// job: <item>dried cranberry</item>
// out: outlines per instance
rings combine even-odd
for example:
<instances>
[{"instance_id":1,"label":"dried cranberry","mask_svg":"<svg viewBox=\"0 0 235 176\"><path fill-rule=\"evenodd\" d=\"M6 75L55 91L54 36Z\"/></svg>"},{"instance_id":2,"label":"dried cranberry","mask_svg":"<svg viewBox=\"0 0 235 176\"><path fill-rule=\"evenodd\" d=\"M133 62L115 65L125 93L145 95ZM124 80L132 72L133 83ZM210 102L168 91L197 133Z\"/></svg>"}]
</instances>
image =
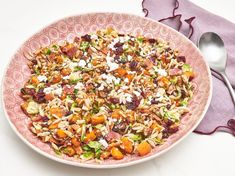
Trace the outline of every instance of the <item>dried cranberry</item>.
<instances>
[{"instance_id":1,"label":"dried cranberry","mask_svg":"<svg viewBox=\"0 0 235 176\"><path fill-rule=\"evenodd\" d=\"M119 103L119 99L117 98L110 98L109 101L114 104L118 104Z\"/></svg>"},{"instance_id":2,"label":"dried cranberry","mask_svg":"<svg viewBox=\"0 0 235 176\"><path fill-rule=\"evenodd\" d=\"M144 91L142 89L141 94L144 98L146 98L146 95Z\"/></svg>"},{"instance_id":3,"label":"dried cranberry","mask_svg":"<svg viewBox=\"0 0 235 176\"><path fill-rule=\"evenodd\" d=\"M82 39L83 40L89 42L91 42L91 36L87 34L81 37Z\"/></svg>"},{"instance_id":4,"label":"dried cranberry","mask_svg":"<svg viewBox=\"0 0 235 176\"><path fill-rule=\"evenodd\" d=\"M130 69L133 70L138 66L138 63L137 62L133 60L132 62L131 60L129 67L130 65Z\"/></svg>"},{"instance_id":5,"label":"dried cranberry","mask_svg":"<svg viewBox=\"0 0 235 176\"><path fill-rule=\"evenodd\" d=\"M75 43L79 43L80 39L79 37L75 37L74 40Z\"/></svg>"},{"instance_id":6,"label":"dried cranberry","mask_svg":"<svg viewBox=\"0 0 235 176\"><path fill-rule=\"evenodd\" d=\"M155 63L156 59L155 57L150 57L149 60L153 63Z\"/></svg>"},{"instance_id":7,"label":"dried cranberry","mask_svg":"<svg viewBox=\"0 0 235 176\"><path fill-rule=\"evenodd\" d=\"M170 104L167 104L166 107L168 110L172 107L171 106Z\"/></svg>"},{"instance_id":8,"label":"dried cranberry","mask_svg":"<svg viewBox=\"0 0 235 176\"><path fill-rule=\"evenodd\" d=\"M156 39L150 38L152 39L148 39L148 42L151 43L156 43Z\"/></svg>"},{"instance_id":9,"label":"dried cranberry","mask_svg":"<svg viewBox=\"0 0 235 176\"><path fill-rule=\"evenodd\" d=\"M114 60L118 62L119 62L120 56L119 55L115 55Z\"/></svg>"},{"instance_id":10,"label":"dried cranberry","mask_svg":"<svg viewBox=\"0 0 235 176\"><path fill-rule=\"evenodd\" d=\"M35 66L37 64L37 60L36 59L32 59L31 61Z\"/></svg>"},{"instance_id":11,"label":"dried cranberry","mask_svg":"<svg viewBox=\"0 0 235 176\"><path fill-rule=\"evenodd\" d=\"M115 124L112 129L114 132L122 133L125 131L127 124L125 122L122 122Z\"/></svg>"},{"instance_id":12,"label":"dried cranberry","mask_svg":"<svg viewBox=\"0 0 235 176\"><path fill-rule=\"evenodd\" d=\"M40 97L36 96L35 95L34 100L39 103L43 103L47 101L44 99L46 98L42 97L38 96Z\"/></svg>"},{"instance_id":13,"label":"dried cranberry","mask_svg":"<svg viewBox=\"0 0 235 176\"><path fill-rule=\"evenodd\" d=\"M168 130L166 129L164 129L162 133L164 135L161 137L165 138L168 138L169 137Z\"/></svg>"},{"instance_id":14,"label":"dried cranberry","mask_svg":"<svg viewBox=\"0 0 235 176\"><path fill-rule=\"evenodd\" d=\"M172 134L172 133L176 133L179 129L179 126L175 124L174 124L170 126L168 130L168 132Z\"/></svg>"},{"instance_id":15,"label":"dried cranberry","mask_svg":"<svg viewBox=\"0 0 235 176\"><path fill-rule=\"evenodd\" d=\"M178 62L184 62L185 64L186 60L185 56L178 56L177 59Z\"/></svg>"},{"instance_id":16,"label":"dried cranberry","mask_svg":"<svg viewBox=\"0 0 235 176\"><path fill-rule=\"evenodd\" d=\"M74 113L71 111L67 111L65 115L65 116L69 116L70 115Z\"/></svg>"},{"instance_id":17,"label":"dried cranberry","mask_svg":"<svg viewBox=\"0 0 235 176\"><path fill-rule=\"evenodd\" d=\"M35 90L34 88L22 88L21 91L22 94L25 95L34 95L36 91Z\"/></svg>"},{"instance_id":18,"label":"dried cranberry","mask_svg":"<svg viewBox=\"0 0 235 176\"><path fill-rule=\"evenodd\" d=\"M44 122L46 122L50 119L46 116L42 116L44 117L41 117L41 120Z\"/></svg>"},{"instance_id":19,"label":"dried cranberry","mask_svg":"<svg viewBox=\"0 0 235 176\"><path fill-rule=\"evenodd\" d=\"M154 77L153 82L155 85L158 85L158 81L156 77L155 79Z\"/></svg>"},{"instance_id":20,"label":"dried cranberry","mask_svg":"<svg viewBox=\"0 0 235 176\"><path fill-rule=\"evenodd\" d=\"M117 55L121 55L123 52L123 47L121 46L119 47L117 47L115 51L115 52Z\"/></svg>"},{"instance_id":21,"label":"dried cranberry","mask_svg":"<svg viewBox=\"0 0 235 176\"><path fill-rule=\"evenodd\" d=\"M158 104L160 102L155 99L152 99L151 102L151 104Z\"/></svg>"},{"instance_id":22,"label":"dried cranberry","mask_svg":"<svg viewBox=\"0 0 235 176\"><path fill-rule=\"evenodd\" d=\"M123 34L118 34L118 36L122 37L126 36Z\"/></svg>"},{"instance_id":23,"label":"dried cranberry","mask_svg":"<svg viewBox=\"0 0 235 176\"><path fill-rule=\"evenodd\" d=\"M123 46L124 43L118 42L114 45L115 48Z\"/></svg>"},{"instance_id":24,"label":"dried cranberry","mask_svg":"<svg viewBox=\"0 0 235 176\"><path fill-rule=\"evenodd\" d=\"M139 106L140 102L140 100L136 97L138 96L135 96L133 97L131 102L126 102L127 109L133 110L137 108Z\"/></svg>"},{"instance_id":25,"label":"dried cranberry","mask_svg":"<svg viewBox=\"0 0 235 176\"><path fill-rule=\"evenodd\" d=\"M110 131L105 137L105 139L109 142L113 140L115 140L120 139L121 135L119 133L112 131Z\"/></svg>"}]
</instances>

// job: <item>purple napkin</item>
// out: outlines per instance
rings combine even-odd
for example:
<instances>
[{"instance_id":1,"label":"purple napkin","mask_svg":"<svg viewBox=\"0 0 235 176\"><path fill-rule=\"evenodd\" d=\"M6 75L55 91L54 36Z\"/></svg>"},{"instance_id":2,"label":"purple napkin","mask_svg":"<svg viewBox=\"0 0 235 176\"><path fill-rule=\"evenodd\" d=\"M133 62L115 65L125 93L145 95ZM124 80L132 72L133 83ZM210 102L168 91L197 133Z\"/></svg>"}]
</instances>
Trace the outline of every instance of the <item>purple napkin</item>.
<instances>
[{"instance_id":1,"label":"purple napkin","mask_svg":"<svg viewBox=\"0 0 235 176\"><path fill-rule=\"evenodd\" d=\"M225 46L227 50L228 54L228 59L227 63L226 72L230 81L235 89L235 25L227 20L211 13L186 0L145 0L142 2L143 10L147 17L157 20L168 25L182 33L191 39L195 44L203 32L215 32L219 34L225 42ZM211 134L217 131L225 131L235 135L235 109L230 95L227 88L224 83L220 75L213 71L212 70L213 80L213 94L211 103L209 108L204 118L197 128L194 132L201 134Z\"/></svg>"}]
</instances>

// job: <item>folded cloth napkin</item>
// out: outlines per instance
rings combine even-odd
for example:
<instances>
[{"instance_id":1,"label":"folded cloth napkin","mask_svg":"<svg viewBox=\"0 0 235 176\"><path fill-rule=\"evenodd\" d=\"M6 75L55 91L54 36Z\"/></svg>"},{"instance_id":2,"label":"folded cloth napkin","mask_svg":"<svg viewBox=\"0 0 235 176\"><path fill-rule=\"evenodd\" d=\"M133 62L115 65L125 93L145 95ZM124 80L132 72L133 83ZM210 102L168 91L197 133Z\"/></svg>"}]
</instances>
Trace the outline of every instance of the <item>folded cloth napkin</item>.
<instances>
[{"instance_id":1,"label":"folded cloth napkin","mask_svg":"<svg viewBox=\"0 0 235 176\"><path fill-rule=\"evenodd\" d=\"M223 18L209 12L203 9L198 6L187 0L143 0L142 5L145 16L164 23L174 28L188 37L195 43L197 42L202 33L207 32L215 32L219 34L224 41L228 54L228 59L226 68L226 72L231 83L234 89L235 87L235 24ZM213 79L212 77L213 85L213 94L211 103L209 108L204 118L195 131L196 133L203 134L211 134L217 131L225 131L235 135L235 109L230 95L227 88L218 73L212 71Z\"/></svg>"}]
</instances>

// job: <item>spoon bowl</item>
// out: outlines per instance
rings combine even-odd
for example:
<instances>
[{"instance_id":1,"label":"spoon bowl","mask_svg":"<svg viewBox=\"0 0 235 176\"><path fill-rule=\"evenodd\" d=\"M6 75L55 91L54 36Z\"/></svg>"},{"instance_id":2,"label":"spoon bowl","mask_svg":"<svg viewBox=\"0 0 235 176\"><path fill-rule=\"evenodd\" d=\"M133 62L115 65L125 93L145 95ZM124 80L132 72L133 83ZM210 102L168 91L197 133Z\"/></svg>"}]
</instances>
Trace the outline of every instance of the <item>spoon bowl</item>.
<instances>
[{"instance_id":1,"label":"spoon bowl","mask_svg":"<svg viewBox=\"0 0 235 176\"><path fill-rule=\"evenodd\" d=\"M215 33L211 32L207 32L202 35L199 41L199 48L201 51L204 57L207 61L212 69L213 69L220 72L225 72L227 58L227 54L226 49L225 49L223 40Z\"/></svg>"},{"instance_id":2,"label":"spoon bowl","mask_svg":"<svg viewBox=\"0 0 235 176\"><path fill-rule=\"evenodd\" d=\"M226 68L227 56L227 52L223 41L219 35L215 33L211 32L205 32L200 38L198 44L199 49L201 50L202 54L206 60L209 64L210 68L211 68L218 72L222 77L227 86L234 104L235 106L235 94L233 89L229 81L225 72Z\"/></svg>"}]
</instances>

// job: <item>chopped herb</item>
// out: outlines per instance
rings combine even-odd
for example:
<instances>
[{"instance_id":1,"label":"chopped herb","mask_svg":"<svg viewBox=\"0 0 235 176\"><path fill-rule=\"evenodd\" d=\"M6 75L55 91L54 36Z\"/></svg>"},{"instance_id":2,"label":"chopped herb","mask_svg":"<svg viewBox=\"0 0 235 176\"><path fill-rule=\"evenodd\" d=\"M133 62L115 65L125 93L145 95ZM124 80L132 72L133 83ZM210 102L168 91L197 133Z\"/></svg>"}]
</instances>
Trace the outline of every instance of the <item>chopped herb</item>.
<instances>
[{"instance_id":1,"label":"chopped herb","mask_svg":"<svg viewBox=\"0 0 235 176\"><path fill-rule=\"evenodd\" d=\"M80 78L71 80L70 81L71 84L76 84L82 80L82 78Z\"/></svg>"},{"instance_id":2,"label":"chopped herb","mask_svg":"<svg viewBox=\"0 0 235 176\"><path fill-rule=\"evenodd\" d=\"M86 152L81 155L80 154L80 158L85 160L89 160L93 158L94 158L94 153L90 151L89 151L87 152Z\"/></svg>"},{"instance_id":3,"label":"chopped herb","mask_svg":"<svg viewBox=\"0 0 235 176\"><path fill-rule=\"evenodd\" d=\"M137 135L133 134L133 136L132 134L130 138L134 141L138 141L142 140L142 137L139 135Z\"/></svg>"},{"instance_id":4,"label":"chopped herb","mask_svg":"<svg viewBox=\"0 0 235 176\"><path fill-rule=\"evenodd\" d=\"M86 151L90 151L91 149L88 145L84 145L83 144L82 149Z\"/></svg>"},{"instance_id":5,"label":"chopped herb","mask_svg":"<svg viewBox=\"0 0 235 176\"><path fill-rule=\"evenodd\" d=\"M89 46L89 42L85 41L83 41L82 43L81 41L80 48L81 50L86 51L86 50Z\"/></svg>"},{"instance_id":6,"label":"chopped herb","mask_svg":"<svg viewBox=\"0 0 235 176\"><path fill-rule=\"evenodd\" d=\"M82 67L78 66L74 67L74 69L75 73L77 71L82 71L84 69Z\"/></svg>"},{"instance_id":7,"label":"chopped herb","mask_svg":"<svg viewBox=\"0 0 235 176\"><path fill-rule=\"evenodd\" d=\"M78 89L74 89L74 94L77 95L79 90Z\"/></svg>"},{"instance_id":8,"label":"chopped herb","mask_svg":"<svg viewBox=\"0 0 235 176\"><path fill-rule=\"evenodd\" d=\"M58 155L61 155L62 154L60 150L55 150L54 148L54 152Z\"/></svg>"},{"instance_id":9,"label":"chopped herb","mask_svg":"<svg viewBox=\"0 0 235 176\"><path fill-rule=\"evenodd\" d=\"M95 151L95 158L100 158L101 153L102 155L102 151L103 150L99 149Z\"/></svg>"},{"instance_id":10,"label":"chopped herb","mask_svg":"<svg viewBox=\"0 0 235 176\"><path fill-rule=\"evenodd\" d=\"M45 54L48 55L49 55L53 52L49 49L47 49Z\"/></svg>"},{"instance_id":11,"label":"chopped herb","mask_svg":"<svg viewBox=\"0 0 235 176\"><path fill-rule=\"evenodd\" d=\"M95 149L100 149L102 146L102 144L97 141L90 141L88 144L89 147Z\"/></svg>"},{"instance_id":12,"label":"chopped herb","mask_svg":"<svg viewBox=\"0 0 235 176\"><path fill-rule=\"evenodd\" d=\"M184 64L182 67L183 72L191 71L192 69L190 65L188 64Z\"/></svg>"},{"instance_id":13,"label":"chopped herb","mask_svg":"<svg viewBox=\"0 0 235 176\"><path fill-rule=\"evenodd\" d=\"M188 101L184 99L184 100L180 102L180 105L183 106L187 106L188 105Z\"/></svg>"},{"instance_id":14,"label":"chopped herb","mask_svg":"<svg viewBox=\"0 0 235 176\"><path fill-rule=\"evenodd\" d=\"M138 37L137 40L138 42L142 43L144 40L144 38L142 37Z\"/></svg>"}]
</instances>

